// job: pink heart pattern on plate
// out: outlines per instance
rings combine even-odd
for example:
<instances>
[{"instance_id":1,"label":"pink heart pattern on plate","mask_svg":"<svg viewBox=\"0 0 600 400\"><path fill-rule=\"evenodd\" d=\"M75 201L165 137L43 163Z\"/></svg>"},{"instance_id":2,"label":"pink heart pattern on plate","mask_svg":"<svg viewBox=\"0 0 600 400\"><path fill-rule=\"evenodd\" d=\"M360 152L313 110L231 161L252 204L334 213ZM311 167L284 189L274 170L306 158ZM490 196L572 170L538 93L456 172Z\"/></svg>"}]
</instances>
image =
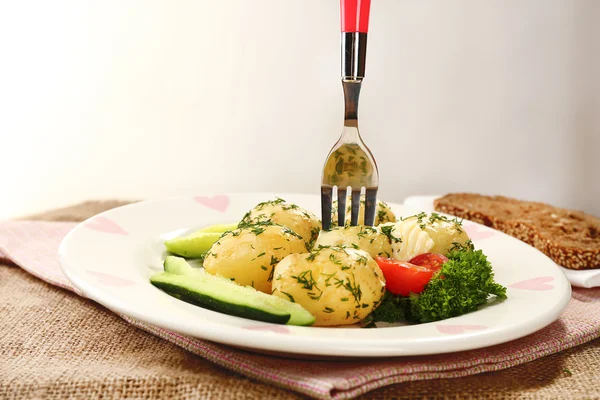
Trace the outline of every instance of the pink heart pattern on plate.
<instances>
[{"instance_id":1,"label":"pink heart pattern on plate","mask_svg":"<svg viewBox=\"0 0 600 400\"><path fill-rule=\"evenodd\" d=\"M553 281L555 277L547 276L542 276L518 282L509 286L509 287L517 289L525 290L540 291L551 290L555 287L553 285L546 283Z\"/></svg>"},{"instance_id":2,"label":"pink heart pattern on plate","mask_svg":"<svg viewBox=\"0 0 600 400\"><path fill-rule=\"evenodd\" d=\"M229 197L226 195L217 195L212 197L208 196L195 196L194 199L196 202L214 210L221 212L225 212L229 205Z\"/></svg>"},{"instance_id":3,"label":"pink heart pattern on plate","mask_svg":"<svg viewBox=\"0 0 600 400\"><path fill-rule=\"evenodd\" d=\"M488 238L494 236L495 234L493 230L489 228L481 226L477 224L465 222L463 226L464 229L468 235L470 239L475 240L480 240Z\"/></svg>"},{"instance_id":4,"label":"pink heart pattern on plate","mask_svg":"<svg viewBox=\"0 0 600 400\"><path fill-rule=\"evenodd\" d=\"M487 326L479 325L447 325L439 324L441 325L436 325L436 329L441 333L446 334L462 334L468 331L474 331L483 330L488 328Z\"/></svg>"},{"instance_id":5,"label":"pink heart pattern on plate","mask_svg":"<svg viewBox=\"0 0 600 400\"><path fill-rule=\"evenodd\" d=\"M96 277L98 282L99 283L106 286L119 287L131 286L136 284L135 282L125 279L108 274L100 272L95 271L87 270L87 273Z\"/></svg>"},{"instance_id":6,"label":"pink heart pattern on plate","mask_svg":"<svg viewBox=\"0 0 600 400\"><path fill-rule=\"evenodd\" d=\"M84 226L90 229L106 233L112 234L129 235L122 227L112 220L108 218L102 216L98 216L85 223Z\"/></svg>"}]
</instances>

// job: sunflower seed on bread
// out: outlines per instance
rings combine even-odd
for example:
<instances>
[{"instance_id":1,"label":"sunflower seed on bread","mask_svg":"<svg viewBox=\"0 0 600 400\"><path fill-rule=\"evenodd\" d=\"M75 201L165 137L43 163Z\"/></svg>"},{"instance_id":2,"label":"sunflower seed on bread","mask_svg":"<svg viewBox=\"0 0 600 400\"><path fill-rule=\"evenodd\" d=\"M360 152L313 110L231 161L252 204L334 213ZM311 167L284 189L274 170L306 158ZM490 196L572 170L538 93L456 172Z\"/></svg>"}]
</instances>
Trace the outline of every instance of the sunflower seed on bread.
<instances>
[{"instance_id":1,"label":"sunflower seed on bread","mask_svg":"<svg viewBox=\"0 0 600 400\"><path fill-rule=\"evenodd\" d=\"M442 212L489 226L521 240L540 250L560 265L566 268L577 270L600 268L600 219L584 212L555 207L544 203L525 201L502 196L488 196L470 193L451 193L434 200L434 207L436 211Z\"/></svg>"}]
</instances>

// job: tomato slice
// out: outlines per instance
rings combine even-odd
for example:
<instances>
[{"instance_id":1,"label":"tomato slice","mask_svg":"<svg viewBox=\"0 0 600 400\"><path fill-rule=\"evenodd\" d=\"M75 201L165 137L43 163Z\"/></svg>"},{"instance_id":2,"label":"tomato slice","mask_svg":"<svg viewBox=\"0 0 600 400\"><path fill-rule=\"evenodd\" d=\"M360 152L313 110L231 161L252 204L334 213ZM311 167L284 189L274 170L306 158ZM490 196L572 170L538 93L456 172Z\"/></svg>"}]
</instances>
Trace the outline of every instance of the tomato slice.
<instances>
[{"instance_id":1,"label":"tomato slice","mask_svg":"<svg viewBox=\"0 0 600 400\"><path fill-rule=\"evenodd\" d=\"M376 257L376 261L381 269L386 279L386 287L388 291L396 295L408 296L411 293L421 293L434 274L434 271L426 267L417 265L407 262L402 262L392 258Z\"/></svg>"},{"instance_id":2,"label":"tomato slice","mask_svg":"<svg viewBox=\"0 0 600 400\"><path fill-rule=\"evenodd\" d=\"M448 261L448 258L441 254L433 253L426 253L416 256L408 261L412 264L422 266L430 269L435 272L441 269L443 264Z\"/></svg>"}]
</instances>

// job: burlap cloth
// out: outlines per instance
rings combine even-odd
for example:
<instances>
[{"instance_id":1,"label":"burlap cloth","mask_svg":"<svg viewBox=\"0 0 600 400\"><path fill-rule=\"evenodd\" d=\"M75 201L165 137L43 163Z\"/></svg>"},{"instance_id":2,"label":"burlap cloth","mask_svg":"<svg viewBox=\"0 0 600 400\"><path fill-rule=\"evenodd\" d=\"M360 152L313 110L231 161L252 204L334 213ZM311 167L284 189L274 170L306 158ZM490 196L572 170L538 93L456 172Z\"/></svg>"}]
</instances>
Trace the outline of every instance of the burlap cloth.
<instances>
[{"instance_id":1,"label":"burlap cloth","mask_svg":"<svg viewBox=\"0 0 600 400\"><path fill-rule=\"evenodd\" d=\"M0 398L183 398L298 399L304 396L261 383L222 369L176 346L132 326L100 305L69 292L47 284L15 266L0 264ZM430 398L525 399L544 398L567 399L600 399L600 338L579 347L506 370L461 378L407 382L372 391L360 398L386 398L403 399ZM118 202L88 202L76 206L37 215L36 219L58 221L81 221L97 213L122 204Z\"/></svg>"}]
</instances>

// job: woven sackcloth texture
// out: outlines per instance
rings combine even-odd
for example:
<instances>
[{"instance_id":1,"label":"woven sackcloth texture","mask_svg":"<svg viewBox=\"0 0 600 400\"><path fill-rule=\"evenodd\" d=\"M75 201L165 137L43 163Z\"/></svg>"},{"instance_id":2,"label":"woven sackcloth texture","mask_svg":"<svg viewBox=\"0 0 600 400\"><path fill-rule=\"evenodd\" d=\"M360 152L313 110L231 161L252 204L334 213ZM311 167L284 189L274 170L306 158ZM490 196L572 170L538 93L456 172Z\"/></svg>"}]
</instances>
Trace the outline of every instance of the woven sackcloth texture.
<instances>
[{"instance_id":1,"label":"woven sackcloth texture","mask_svg":"<svg viewBox=\"0 0 600 400\"><path fill-rule=\"evenodd\" d=\"M0 398L270 398L283 399L304 398L298 394L253 380L221 368L175 345L134 327L116 315L93 302L39 280L16 266L0 263ZM596 339L580 346L505 370L453 379L435 379L400 383L366 393L361 398L600 398L600 341ZM40 219L80 221L103 210L121 204L117 202L91 202L64 210L35 216Z\"/></svg>"}]
</instances>

